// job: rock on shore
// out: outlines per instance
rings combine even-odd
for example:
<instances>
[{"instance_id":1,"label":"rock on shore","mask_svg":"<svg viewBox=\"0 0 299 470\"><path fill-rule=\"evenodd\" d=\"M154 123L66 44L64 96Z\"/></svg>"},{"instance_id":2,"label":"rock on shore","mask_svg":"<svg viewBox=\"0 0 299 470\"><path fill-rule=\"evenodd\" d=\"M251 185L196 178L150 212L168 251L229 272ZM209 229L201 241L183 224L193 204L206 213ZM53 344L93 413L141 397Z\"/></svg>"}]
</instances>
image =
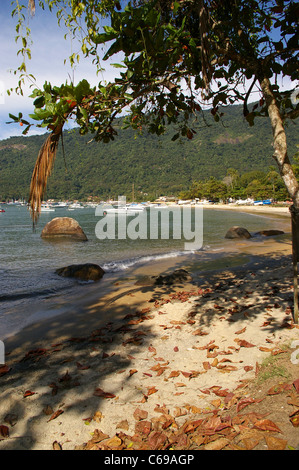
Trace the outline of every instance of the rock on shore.
<instances>
[{"instance_id":1,"label":"rock on shore","mask_svg":"<svg viewBox=\"0 0 299 470\"><path fill-rule=\"evenodd\" d=\"M77 221L75 219L67 217L59 217L53 219L45 225L44 229L42 230L41 237L45 239L64 239L62 238L73 240L83 241L87 241L87 237Z\"/></svg>"},{"instance_id":2,"label":"rock on shore","mask_svg":"<svg viewBox=\"0 0 299 470\"><path fill-rule=\"evenodd\" d=\"M95 264L89 263L85 263L87 264L72 265L65 267L57 269L56 272L59 275L63 277L72 277L82 281L98 281L104 276L105 272L101 267Z\"/></svg>"},{"instance_id":3,"label":"rock on shore","mask_svg":"<svg viewBox=\"0 0 299 470\"><path fill-rule=\"evenodd\" d=\"M251 238L251 235L246 228L241 227L237 226L232 226L227 232L225 236L225 238L230 239L247 239Z\"/></svg>"}]
</instances>

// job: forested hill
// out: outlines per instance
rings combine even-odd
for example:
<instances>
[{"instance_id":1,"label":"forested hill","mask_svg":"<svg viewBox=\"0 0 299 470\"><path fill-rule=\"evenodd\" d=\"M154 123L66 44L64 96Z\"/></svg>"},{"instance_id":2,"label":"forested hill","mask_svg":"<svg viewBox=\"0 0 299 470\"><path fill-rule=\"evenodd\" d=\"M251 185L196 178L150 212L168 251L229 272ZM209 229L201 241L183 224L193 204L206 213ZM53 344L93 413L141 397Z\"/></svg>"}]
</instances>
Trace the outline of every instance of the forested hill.
<instances>
[{"instance_id":1,"label":"forested hill","mask_svg":"<svg viewBox=\"0 0 299 470\"><path fill-rule=\"evenodd\" d=\"M131 129L122 130L122 121L118 122L116 140L108 144L91 142L92 135L81 137L77 130L64 132L65 162L61 149L58 152L54 170L48 184L47 197L62 199L85 199L89 196L97 196L101 198L116 197L122 194L130 196L134 182L135 196L140 195L141 200L162 195L174 195L189 188L193 181L214 176L218 179L225 176L229 168L236 168L240 174L253 170L267 171L271 165L275 164L272 158L272 133L269 120L265 118L257 118L253 128L244 120L240 106L232 106L225 109L224 123L214 121L209 111L205 112L208 128L202 120L192 127L198 131L192 140L171 140L176 131L172 128L164 135L160 137L146 134L138 135ZM38 152L45 138L45 136L15 137L0 141L0 201L10 198L27 198L32 172ZM297 150L296 146L299 142L299 125L289 122L287 131L289 155L292 156Z\"/></svg>"}]
</instances>

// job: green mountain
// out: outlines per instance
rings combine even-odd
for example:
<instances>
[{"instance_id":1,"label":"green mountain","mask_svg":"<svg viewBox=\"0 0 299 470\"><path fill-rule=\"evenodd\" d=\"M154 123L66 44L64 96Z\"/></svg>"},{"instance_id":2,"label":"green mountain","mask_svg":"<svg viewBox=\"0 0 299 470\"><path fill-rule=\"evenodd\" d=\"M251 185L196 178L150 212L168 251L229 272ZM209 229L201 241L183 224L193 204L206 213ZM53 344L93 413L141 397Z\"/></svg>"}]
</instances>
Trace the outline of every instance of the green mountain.
<instances>
[{"instance_id":1,"label":"green mountain","mask_svg":"<svg viewBox=\"0 0 299 470\"><path fill-rule=\"evenodd\" d=\"M275 165L272 156L272 133L269 120L265 118L257 118L254 126L250 127L243 117L240 106L232 106L225 109L223 122L215 123L209 111L205 111L204 118L191 126L197 131L192 140L170 140L177 131L172 127L161 137L147 134L138 135L131 129L122 130L122 119L117 124L118 136L109 144L90 142L92 136L80 136L78 130L66 131L63 137L65 160L60 146L57 156L54 170L48 184L47 197L61 199L85 199L89 196L99 197L105 199L123 194L130 198L134 183L136 199L147 199L163 195L177 195L180 191L188 189L193 181L207 179L212 175L218 179L225 177L228 168L236 168L240 174L254 170L268 171L270 165ZM38 152L45 138L44 136L14 137L0 141L0 201L10 198L27 198L32 172ZM289 156L294 155L297 150L296 146L299 140L298 124L290 122L287 129Z\"/></svg>"}]
</instances>

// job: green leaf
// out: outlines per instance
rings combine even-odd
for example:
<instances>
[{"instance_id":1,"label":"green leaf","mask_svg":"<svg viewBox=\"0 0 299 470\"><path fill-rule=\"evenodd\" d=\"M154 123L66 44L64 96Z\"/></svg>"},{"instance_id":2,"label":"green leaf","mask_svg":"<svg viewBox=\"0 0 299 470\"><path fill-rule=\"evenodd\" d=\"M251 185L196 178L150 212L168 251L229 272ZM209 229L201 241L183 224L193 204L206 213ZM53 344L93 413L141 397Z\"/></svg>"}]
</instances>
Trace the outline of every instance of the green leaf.
<instances>
[{"instance_id":1,"label":"green leaf","mask_svg":"<svg viewBox=\"0 0 299 470\"><path fill-rule=\"evenodd\" d=\"M113 63L111 64L110 65L116 68L125 68L127 67L121 64L115 63Z\"/></svg>"}]
</instances>

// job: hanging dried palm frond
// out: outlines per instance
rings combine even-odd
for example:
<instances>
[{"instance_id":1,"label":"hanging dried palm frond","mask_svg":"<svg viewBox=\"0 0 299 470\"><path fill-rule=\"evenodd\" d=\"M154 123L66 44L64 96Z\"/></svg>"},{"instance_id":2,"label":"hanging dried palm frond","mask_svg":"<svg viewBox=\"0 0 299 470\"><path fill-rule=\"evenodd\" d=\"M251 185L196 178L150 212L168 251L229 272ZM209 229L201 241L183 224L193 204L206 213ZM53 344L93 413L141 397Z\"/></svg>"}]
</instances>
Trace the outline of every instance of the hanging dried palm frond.
<instances>
[{"instance_id":1,"label":"hanging dried palm frond","mask_svg":"<svg viewBox=\"0 0 299 470\"><path fill-rule=\"evenodd\" d=\"M29 0L28 3L28 8L31 15L34 16L35 14L35 0Z\"/></svg>"},{"instance_id":2,"label":"hanging dried palm frond","mask_svg":"<svg viewBox=\"0 0 299 470\"><path fill-rule=\"evenodd\" d=\"M202 71L204 84L206 89L208 89L212 78L212 67L210 61L210 53L209 48L208 33L210 25L209 18L209 12L204 0L199 0L199 21L201 44L201 49Z\"/></svg>"},{"instance_id":3,"label":"hanging dried palm frond","mask_svg":"<svg viewBox=\"0 0 299 470\"><path fill-rule=\"evenodd\" d=\"M41 210L41 202L42 202L46 187L48 178L52 171L60 138L62 133L62 124L53 130L53 131L47 138L40 150L37 159L32 176L30 188L29 202L32 220L34 225L36 224Z\"/></svg>"}]
</instances>

